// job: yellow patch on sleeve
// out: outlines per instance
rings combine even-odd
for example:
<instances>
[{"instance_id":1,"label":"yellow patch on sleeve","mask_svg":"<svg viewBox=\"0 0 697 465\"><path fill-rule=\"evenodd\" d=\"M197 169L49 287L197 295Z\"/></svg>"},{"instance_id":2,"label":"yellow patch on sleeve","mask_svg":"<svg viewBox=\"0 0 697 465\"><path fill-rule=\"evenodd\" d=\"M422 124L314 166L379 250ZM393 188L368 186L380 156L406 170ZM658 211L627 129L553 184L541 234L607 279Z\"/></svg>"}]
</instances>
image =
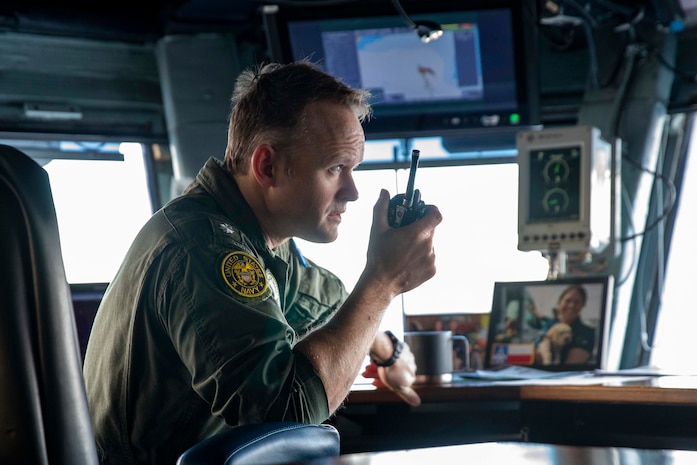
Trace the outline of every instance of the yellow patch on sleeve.
<instances>
[{"instance_id":1,"label":"yellow patch on sleeve","mask_svg":"<svg viewBox=\"0 0 697 465\"><path fill-rule=\"evenodd\" d=\"M241 251L235 251L229 253L223 258L221 268L222 275L227 285L237 294L243 297L252 298L261 297L267 289L268 285L268 279L261 265L257 259L248 253Z\"/></svg>"}]
</instances>

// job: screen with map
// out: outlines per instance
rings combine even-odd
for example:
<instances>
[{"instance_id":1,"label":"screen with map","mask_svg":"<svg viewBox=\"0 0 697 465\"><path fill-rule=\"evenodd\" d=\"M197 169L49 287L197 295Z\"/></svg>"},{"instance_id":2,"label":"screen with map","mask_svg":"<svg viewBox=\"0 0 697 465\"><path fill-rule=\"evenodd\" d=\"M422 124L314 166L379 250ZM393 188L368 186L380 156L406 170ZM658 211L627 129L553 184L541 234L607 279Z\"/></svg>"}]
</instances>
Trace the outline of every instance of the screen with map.
<instances>
[{"instance_id":1,"label":"screen with map","mask_svg":"<svg viewBox=\"0 0 697 465\"><path fill-rule=\"evenodd\" d=\"M440 39L424 43L394 10L386 10L375 4L365 11L355 7L347 11L335 7L331 12L307 8L293 9L284 5L265 8L265 21L272 59L283 62L307 58L321 64L327 72L338 77L351 86L371 91L374 116L365 126L367 136L449 135L469 130L519 129L538 123L536 80L530 67L534 62L529 29L523 20L522 0L511 2L489 1L476 8L477 2L468 2L466 7L439 7L437 2L421 5L418 12L413 4L410 19L434 21L442 26L444 33Z\"/></svg>"},{"instance_id":2,"label":"screen with map","mask_svg":"<svg viewBox=\"0 0 697 465\"><path fill-rule=\"evenodd\" d=\"M479 26L475 23L444 24L447 29L440 39L427 44L420 41L411 29L401 26L390 28L332 30L320 32L324 55L324 65L331 74L342 77L350 85L371 90L375 103L387 105L394 104L399 105L412 102L444 102L463 99L471 101L484 100L482 73L481 52L479 44ZM301 36L307 23L299 22L290 25L291 36ZM304 53L300 43L294 45L294 58L302 57ZM514 104L515 97L511 83L508 95L509 105ZM512 66L508 69L512 74Z\"/></svg>"}]
</instances>

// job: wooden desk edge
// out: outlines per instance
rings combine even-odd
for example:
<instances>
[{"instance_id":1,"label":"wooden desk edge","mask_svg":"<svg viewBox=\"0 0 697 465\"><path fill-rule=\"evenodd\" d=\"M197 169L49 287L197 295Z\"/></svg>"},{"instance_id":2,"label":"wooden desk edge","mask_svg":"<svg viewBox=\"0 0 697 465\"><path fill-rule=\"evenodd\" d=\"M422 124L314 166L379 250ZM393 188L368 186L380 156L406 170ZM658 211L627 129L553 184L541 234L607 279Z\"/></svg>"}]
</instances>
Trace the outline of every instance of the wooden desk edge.
<instances>
[{"instance_id":1,"label":"wooden desk edge","mask_svg":"<svg viewBox=\"0 0 697 465\"><path fill-rule=\"evenodd\" d=\"M636 403L672 404L681 405L697 405L697 389L683 388L666 388L647 386L615 386L593 385L580 386L564 385L559 386L528 385L522 386L520 400L591 402Z\"/></svg>"},{"instance_id":2,"label":"wooden desk edge","mask_svg":"<svg viewBox=\"0 0 697 465\"><path fill-rule=\"evenodd\" d=\"M423 402L475 401L521 400L521 385L493 385L479 386L453 385L431 385L423 384L414 386L415 391L419 394ZM386 388L378 388L370 390L361 390L351 391L346 400L346 404L385 403L391 403L404 402L395 393Z\"/></svg>"},{"instance_id":3,"label":"wooden desk edge","mask_svg":"<svg viewBox=\"0 0 697 465\"><path fill-rule=\"evenodd\" d=\"M605 385L601 384L581 385L506 384L472 385L456 383L440 385L415 385L415 389L424 403L448 402L493 401L509 400L520 401L532 400L539 401L559 401L597 403L607 402L628 404L635 403L648 403L674 405L697 406L697 388L665 387L646 385ZM385 388L375 388L375 389L351 391L345 404L367 404L403 402L395 393Z\"/></svg>"}]
</instances>

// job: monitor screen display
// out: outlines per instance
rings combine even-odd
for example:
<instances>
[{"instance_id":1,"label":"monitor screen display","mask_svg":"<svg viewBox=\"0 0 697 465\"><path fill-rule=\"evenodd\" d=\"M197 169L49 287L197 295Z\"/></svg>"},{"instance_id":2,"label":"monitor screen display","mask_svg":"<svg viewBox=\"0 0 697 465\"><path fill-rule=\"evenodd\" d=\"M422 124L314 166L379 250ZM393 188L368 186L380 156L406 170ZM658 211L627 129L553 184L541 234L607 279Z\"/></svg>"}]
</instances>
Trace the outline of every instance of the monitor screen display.
<instances>
[{"instance_id":1,"label":"monitor screen display","mask_svg":"<svg viewBox=\"0 0 697 465\"><path fill-rule=\"evenodd\" d=\"M433 21L441 25L444 32L439 39L424 43L390 5L372 3L362 8L353 3L350 9L333 7L331 11L311 8L293 8L275 5L265 8L265 25L272 59L283 62L309 58L348 84L371 92L374 115L364 126L368 138L434 135L440 136L455 135L471 131L516 131L539 123L537 81L535 74L536 54L533 25L526 21L533 13L525 8L527 1L511 1L469 2L465 5L437 1L404 6L411 9L410 18L415 21Z\"/></svg>"}]
</instances>

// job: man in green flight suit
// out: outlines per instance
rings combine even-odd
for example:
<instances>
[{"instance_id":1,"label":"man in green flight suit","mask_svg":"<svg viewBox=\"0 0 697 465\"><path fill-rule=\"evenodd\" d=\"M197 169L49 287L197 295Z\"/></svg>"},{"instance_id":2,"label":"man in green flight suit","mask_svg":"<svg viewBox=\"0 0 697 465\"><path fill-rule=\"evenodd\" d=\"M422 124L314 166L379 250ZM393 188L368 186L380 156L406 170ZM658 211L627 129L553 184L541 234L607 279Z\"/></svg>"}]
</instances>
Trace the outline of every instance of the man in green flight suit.
<instances>
[{"instance_id":1,"label":"man in green flight suit","mask_svg":"<svg viewBox=\"0 0 697 465\"><path fill-rule=\"evenodd\" d=\"M380 379L412 406L421 401L411 386L416 376L412 353L390 334L377 331L385 311L395 297L422 284L436 273L432 236L442 217L436 207L430 205L423 217L406 227L390 228L387 217L389 193L383 189L376 203L365 269L350 295L336 276L302 256L294 245L293 236L320 243L335 241L346 205L359 197L351 172L363 159L364 135L361 122L371 114L366 92L348 87L307 60L285 65L271 64L241 73L236 82L224 163L211 157L182 195L157 212L140 231L104 297L94 323L86 355L84 373L101 463L173 464L183 451L205 438L234 425L282 420L323 423L341 406L368 353L379 366Z\"/></svg>"}]
</instances>

